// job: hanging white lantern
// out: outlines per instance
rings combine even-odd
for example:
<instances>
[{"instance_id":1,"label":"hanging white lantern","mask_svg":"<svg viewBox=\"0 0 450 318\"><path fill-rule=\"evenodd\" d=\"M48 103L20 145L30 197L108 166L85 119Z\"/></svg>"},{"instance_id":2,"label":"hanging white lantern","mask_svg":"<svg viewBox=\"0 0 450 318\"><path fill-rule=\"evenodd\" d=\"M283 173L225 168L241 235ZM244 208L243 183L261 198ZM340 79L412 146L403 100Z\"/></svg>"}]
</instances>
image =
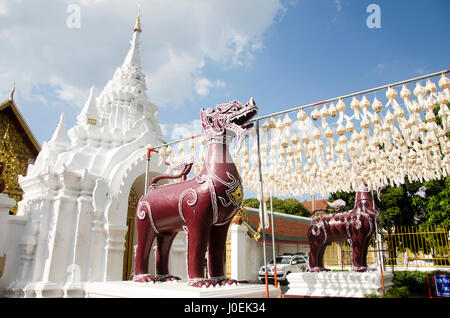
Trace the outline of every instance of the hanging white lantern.
<instances>
[{"instance_id":1,"label":"hanging white lantern","mask_svg":"<svg viewBox=\"0 0 450 318\"><path fill-rule=\"evenodd\" d=\"M385 116L385 122L386 122L391 125L394 123L395 118L392 113L388 110L388 111Z\"/></svg>"},{"instance_id":2,"label":"hanging white lantern","mask_svg":"<svg viewBox=\"0 0 450 318\"><path fill-rule=\"evenodd\" d=\"M283 123L285 127L289 127L292 123L292 121L288 115L289 114L286 114L283 120Z\"/></svg>"},{"instance_id":3,"label":"hanging white lantern","mask_svg":"<svg viewBox=\"0 0 450 318\"><path fill-rule=\"evenodd\" d=\"M289 146L289 142L285 136L284 136L281 142L282 149L283 148L287 148Z\"/></svg>"},{"instance_id":4,"label":"hanging white lantern","mask_svg":"<svg viewBox=\"0 0 450 318\"><path fill-rule=\"evenodd\" d=\"M404 112L400 107L396 107L394 111L394 117L397 119L404 118L405 116Z\"/></svg>"},{"instance_id":5,"label":"hanging white lantern","mask_svg":"<svg viewBox=\"0 0 450 318\"><path fill-rule=\"evenodd\" d=\"M344 127L342 123L339 123L339 124L336 130L337 134L341 136L341 135L345 134L346 130L345 125Z\"/></svg>"},{"instance_id":6,"label":"hanging white lantern","mask_svg":"<svg viewBox=\"0 0 450 318\"><path fill-rule=\"evenodd\" d=\"M321 135L321 134L320 130L316 127L313 132L313 138L317 140L320 139Z\"/></svg>"},{"instance_id":7,"label":"hanging white lantern","mask_svg":"<svg viewBox=\"0 0 450 318\"><path fill-rule=\"evenodd\" d=\"M400 96L402 99L406 99L409 100L411 96L411 92L407 87L406 85L403 85L401 90L400 92Z\"/></svg>"},{"instance_id":8,"label":"hanging white lantern","mask_svg":"<svg viewBox=\"0 0 450 318\"><path fill-rule=\"evenodd\" d=\"M433 111L427 111L425 116L425 120L428 122L435 122L436 118Z\"/></svg>"},{"instance_id":9,"label":"hanging white lantern","mask_svg":"<svg viewBox=\"0 0 450 318\"><path fill-rule=\"evenodd\" d=\"M363 96L362 100L361 98L360 104L361 108L363 108L367 110L370 108L370 101L365 97L367 96Z\"/></svg>"},{"instance_id":10,"label":"hanging white lantern","mask_svg":"<svg viewBox=\"0 0 450 318\"><path fill-rule=\"evenodd\" d=\"M411 104L411 111L415 114L419 114L421 110L421 107L419 103L416 102L418 101L413 100Z\"/></svg>"},{"instance_id":11,"label":"hanging white lantern","mask_svg":"<svg viewBox=\"0 0 450 318\"><path fill-rule=\"evenodd\" d=\"M318 120L320 117L320 112L317 107L316 107L311 114L311 118L314 120Z\"/></svg>"},{"instance_id":12,"label":"hanging white lantern","mask_svg":"<svg viewBox=\"0 0 450 318\"><path fill-rule=\"evenodd\" d=\"M359 111L361 107L360 102L356 97L353 97L351 102L350 105L351 109L354 111L355 117L355 118L359 120Z\"/></svg>"},{"instance_id":13,"label":"hanging white lantern","mask_svg":"<svg viewBox=\"0 0 450 318\"><path fill-rule=\"evenodd\" d=\"M441 92L439 92L437 96L437 102L440 104L445 104L449 102L449 100L446 96L445 93Z\"/></svg>"},{"instance_id":14,"label":"hanging white lantern","mask_svg":"<svg viewBox=\"0 0 450 318\"><path fill-rule=\"evenodd\" d=\"M298 143L299 139L299 138L295 132L291 137L291 142L294 146L295 145Z\"/></svg>"},{"instance_id":15,"label":"hanging white lantern","mask_svg":"<svg viewBox=\"0 0 450 318\"><path fill-rule=\"evenodd\" d=\"M379 125L381 123L381 119L380 118L377 114L378 113L374 113L371 117L372 123L375 125Z\"/></svg>"},{"instance_id":16,"label":"hanging white lantern","mask_svg":"<svg viewBox=\"0 0 450 318\"><path fill-rule=\"evenodd\" d=\"M344 112L346 108L346 107L345 103L341 100L343 99L339 99L337 104L336 106L336 110L339 112Z\"/></svg>"},{"instance_id":17,"label":"hanging white lantern","mask_svg":"<svg viewBox=\"0 0 450 318\"><path fill-rule=\"evenodd\" d=\"M325 103L320 111L320 114L322 118L326 118L330 115L327 107Z\"/></svg>"},{"instance_id":18,"label":"hanging white lantern","mask_svg":"<svg viewBox=\"0 0 450 318\"><path fill-rule=\"evenodd\" d=\"M354 129L354 125L351 120L347 118L347 120L345 128L347 132L352 133Z\"/></svg>"},{"instance_id":19,"label":"hanging white lantern","mask_svg":"<svg viewBox=\"0 0 450 318\"><path fill-rule=\"evenodd\" d=\"M396 99L397 95L397 91L391 87L388 87L387 91L386 92L386 97L391 100L394 99Z\"/></svg>"},{"instance_id":20,"label":"hanging white lantern","mask_svg":"<svg viewBox=\"0 0 450 318\"><path fill-rule=\"evenodd\" d=\"M302 135L301 140L303 143L303 144L308 145L308 144L310 140L309 136L307 134L303 134L305 135Z\"/></svg>"},{"instance_id":21,"label":"hanging white lantern","mask_svg":"<svg viewBox=\"0 0 450 318\"><path fill-rule=\"evenodd\" d=\"M307 117L307 115L301 108L297 114L297 118L299 122L299 129L304 129L305 125L304 123Z\"/></svg>"},{"instance_id":22,"label":"hanging white lantern","mask_svg":"<svg viewBox=\"0 0 450 318\"><path fill-rule=\"evenodd\" d=\"M307 118L307 114L301 109L297 114L297 118L299 121L303 121Z\"/></svg>"},{"instance_id":23,"label":"hanging white lantern","mask_svg":"<svg viewBox=\"0 0 450 318\"><path fill-rule=\"evenodd\" d=\"M383 108L383 106L381 102L375 97L373 102L372 104L372 108L374 111L375 112L380 112ZM395 93L396 95L396 92Z\"/></svg>"},{"instance_id":24,"label":"hanging white lantern","mask_svg":"<svg viewBox=\"0 0 450 318\"><path fill-rule=\"evenodd\" d=\"M436 93L437 89L435 84L428 79L427 79L425 87L426 94L427 93L429 94Z\"/></svg>"},{"instance_id":25,"label":"hanging white lantern","mask_svg":"<svg viewBox=\"0 0 450 318\"><path fill-rule=\"evenodd\" d=\"M449 89L450 87L450 79L448 79L444 73L441 76L441 77L438 83L440 88L445 89Z\"/></svg>"},{"instance_id":26,"label":"hanging white lantern","mask_svg":"<svg viewBox=\"0 0 450 318\"><path fill-rule=\"evenodd\" d=\"M423 99L423 97L426 93L425 88L418 82L417 81L416 86L413 92L414 94L418 99L419 103L422 103Z\"/></svg>"},{"instance_id":27,"label":"hanging white lantern","mask_svg":"<svg viewBox=\"0 0 450 318\"><path fill-rule=\"evenodd\" d=\"M332 102L329 107L328 112L330 116L335 117L337 114L337 110L334 104Z\"/></svg>"},{"instance_id":28,"label":"hanging white lantern","mask_svg":"<svg viewBox=\"0 0 450 318\"><path fill-rule=\"evenodd\" d=\"M363 118L363 120L361 122L361 127L365 130L369 129L370 125L371 125L371 123L367 118Z\"/></svg>"}]
</instances>

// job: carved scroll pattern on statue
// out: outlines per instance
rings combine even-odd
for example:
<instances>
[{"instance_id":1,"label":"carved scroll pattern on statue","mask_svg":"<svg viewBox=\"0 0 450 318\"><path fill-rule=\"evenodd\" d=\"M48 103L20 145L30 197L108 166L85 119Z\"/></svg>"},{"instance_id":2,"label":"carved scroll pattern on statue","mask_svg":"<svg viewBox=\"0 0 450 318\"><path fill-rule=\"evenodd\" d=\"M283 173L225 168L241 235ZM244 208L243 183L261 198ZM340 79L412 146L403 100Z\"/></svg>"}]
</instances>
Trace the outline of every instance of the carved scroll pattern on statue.
<instances>
[{"instance_id":1,"label":"carved scroll pattern on statue","mask_svg":"<svg viewBox=\"0 0 450 318\"><path fill-rule=\"evenodd\" d=\"M216 191L214 185L212 178L208 175L202 175L196 177L196 181L200 184L206 182L208 186L210 192L212 208L213 212L213 224L216 224L218 219L218 208Z\"/></svg>"},{"instance_id":2,"label":"carved scroll pattern on statue","mask_svg":"<svg viewBox=\"0 0 450 318\"><path fill-rule=\"evenodd\" d=\"M208 163L205 163L205 166L208 172L208 175L211 175L213 179L217 181L227 187L226 194L228 198L228 201L224 198L220 196L219 195L219 199L221 203L224 207L228 207L233 203L235 207L239 206L241 200L236 200L235 196L232 194L239 189L241 189L241 184L239 179L238 179L228 172L226 172L227 177L232 181L228 181L230 182L225 181L216 175L212 169L210 168Z\"/></svg>"},{"instance_id":3,"label":"carved scroll pattern on statue","mask_svg":"<svg viewBox=\"0 0 450 318\"><path fill-rule=\"evenodd\" d=\"M136 214L137 216L140 220L144 220L146 216L146 213L144 209L143 210L144 206L147 210L148 215L151 226L155 233L159 234L159 232L156 227L152 216L150 205L147 201L139 201Z\"/></svg>"},{"instance_id":4,"label":"carved scroll pattern on statue","mask_svg":"<svg viewBox=\"0 0 450 318\"><path fill-rule=\"evenodd\" d=\"M179 214L182 220L186 223L186 220L183 213L182 206L183 200L186 195L191 194L193 196L191 200L187 200L186 203L190 206L192 207L193 206L197 203L198 195L195 189L191 188L187 188L189 189L184 190L179 199L178 206Z\"/></svg>"}]
</instances>

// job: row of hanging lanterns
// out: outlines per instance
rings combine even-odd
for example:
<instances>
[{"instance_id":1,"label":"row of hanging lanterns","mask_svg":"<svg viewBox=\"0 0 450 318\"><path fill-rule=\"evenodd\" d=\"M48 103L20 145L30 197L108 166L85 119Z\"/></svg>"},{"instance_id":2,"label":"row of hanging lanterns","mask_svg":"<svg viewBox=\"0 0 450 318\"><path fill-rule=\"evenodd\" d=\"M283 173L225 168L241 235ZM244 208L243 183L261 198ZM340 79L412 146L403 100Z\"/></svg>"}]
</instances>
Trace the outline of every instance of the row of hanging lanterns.
<instances>
[{"instance_id":1,"label":"row of hanging lanterns","mask_svg":"<svg viewBox=\"0 0 450 318\"><path fill-rule=\"evenodd\" d=\"M443 72L437 85L428 78L425 85L417 81L412 92L405 84L399 89L391 86L385 89L386 102L380 101L381 97L354 96L315 106L309 114L310 109L302 108L297 111L270 117L260 122L260 152L264 192L280 196L300 196L306 194L319 194L326 195L331 192L342 191L354 191L360 189L364 181L372 190L381 185L397 186L408 181L425 181L450 175L450 142L447 136L450 130L450 112L447 105L450 101L450 81ZM236 165L240 171L244 187L247 191L259 193L260 189L258 147L256 129L253 129L248 139L234 159ZM204 136L160 148L160 163L164 160L175 163L188 155L192 156L194 163L194 174L198 174L204 163L206 140ZM438 106L439 124L434 111L436 105ZM172 171L169 165L167 172Z\"/></svg>"}]
</instances>

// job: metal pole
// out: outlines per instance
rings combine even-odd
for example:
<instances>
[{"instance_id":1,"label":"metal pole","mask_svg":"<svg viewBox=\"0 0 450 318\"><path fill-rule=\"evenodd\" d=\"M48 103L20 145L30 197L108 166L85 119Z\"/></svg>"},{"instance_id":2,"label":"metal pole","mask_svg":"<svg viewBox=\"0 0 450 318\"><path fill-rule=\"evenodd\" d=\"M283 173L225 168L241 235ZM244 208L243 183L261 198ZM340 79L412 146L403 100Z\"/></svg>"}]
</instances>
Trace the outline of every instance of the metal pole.
<instances>
[{"instance_id":1,"label":"metal pole","mask_svg":"<svg viewBox=\"0 0 450 318\"><path fill-rule=\"evenodd\" d=\"M262 216L261 221L263 245L263 252L264 262L265 276L266 294L266 298L270 297L269 296L268 286L267 263L266 248L265 225L264 211L265 207L264 197L262 172L261 161L259 127L259 122L257 119L255 126L256 126L257 148L258 159L259 167L259 178L260 180L261 202Z\"/></svg>"},{"instance_id":2,"label":"metal pole","mask_svg":"<svg viewBox=\"0 0 450 318\"><path fill-rule=\"evenodd\" d=\"M144 195L147 194L149 185L149 176L150 158L150 148L147 149L146 161L145 178L145 184Z\"/></svg>"},{"instance_id":3,"label":"metal pole","mask_svg":"<svg viewBox=\"0 0 450 318\"><path fill-rule=\"evenodd\" d=\"M316 205L315 194L312 194L311 197L311 202L312 200L311 205L312 210L313 212L316 208Z\"/></svg>"},{"instance_id":4,"label":"metal pole","mask_svg":"<svg viewBox=\"0 0 450 318\"><path fill-rule=\"evenodd\" d=\"M375 227L376 241L378 253L378 260L380 264L380 271L382 286L382 291L384 296L385 294L384 278L383 271L383 262L382 257L380 260L380 250L381 246L379 246L378 238L378 234L377 219L375 219ZM375 205L373 193L373 189L371 190L372 198L372 204L374 209L376 208Z\"/></svg>"},{"instance_id":5,"label":"metal pole","mask_svg":"<svg viewBox=\"0 0 450 318\"><path fill-rule=\"evenodd\" d=\"M158 153L158 152L155 147L149 147L148 149L147 147L146 162L146 166L145 179L145 183L144 196L148 191L150 179L149 181L149 174L150 164L151 152L153 152Z\"/></svg>"},{"instance_id":6,"label":"metal pole","mask_svg":"<svg viewBox=\"0 0 450 318\"><path fill-rule=\"evenodd\" d=\"M270 208L271 212L272 238L273 259L274 263L274 283L275 287L278 287L277 274L276 258L275 243L274 223L273 214L273 209L272 194L272 190L270 193Z\"/></svg>"}]
</instances>

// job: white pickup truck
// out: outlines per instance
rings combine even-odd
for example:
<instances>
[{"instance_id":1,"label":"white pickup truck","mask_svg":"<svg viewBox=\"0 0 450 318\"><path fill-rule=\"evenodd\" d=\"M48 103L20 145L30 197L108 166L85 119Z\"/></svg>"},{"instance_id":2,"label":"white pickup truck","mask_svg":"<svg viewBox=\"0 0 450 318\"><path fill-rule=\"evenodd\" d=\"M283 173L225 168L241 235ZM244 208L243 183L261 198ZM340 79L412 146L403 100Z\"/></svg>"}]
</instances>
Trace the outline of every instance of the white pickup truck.
<instances>
[{"instance_id":1,"label":"white pickup truck","mask_svg":"<svg viewBox=\"0 0 450 318\"><path fill-rule=\"evenodd\" d=\"M300 272L304 272L308 270L308 263L306 253L295 253L291 254L287 253L276 257L276 262L277 280L281 282L286 281L286 277L289 273ZM274 265L273 260L267 264L267 269L268 279L274 279ZM259 279L264 282L265 279L265 271L263 265L259 270Z\"/></svg>"}]
</instances>

